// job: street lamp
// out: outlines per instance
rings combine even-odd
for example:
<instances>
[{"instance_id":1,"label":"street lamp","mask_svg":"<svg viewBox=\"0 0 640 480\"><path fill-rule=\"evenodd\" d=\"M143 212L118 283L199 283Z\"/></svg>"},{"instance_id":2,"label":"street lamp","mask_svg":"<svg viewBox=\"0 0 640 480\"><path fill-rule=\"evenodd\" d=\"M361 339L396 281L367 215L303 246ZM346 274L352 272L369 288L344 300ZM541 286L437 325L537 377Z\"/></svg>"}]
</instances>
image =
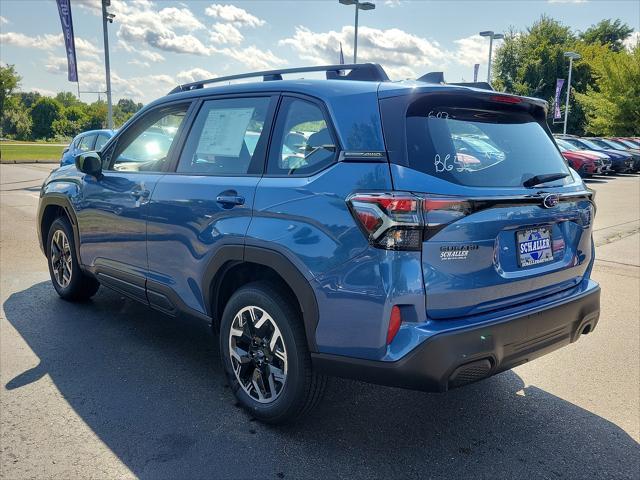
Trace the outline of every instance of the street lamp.
<instances>
[{"instance_id":1,"label":"street lamp","mask_svg":"<svg viewBox=\"0 0 640 480\"><path fill-rule=\"evenodd\" d=\"M565 117L564 121L563 134L567 134L567 123L569 108L569 103L571 87L572 69L573 60L577 60L581 58L581 57L578 53L569 51L564 53L564 57L568 57L570 61L569 68L568 83L566 99L565 112Z\"/></svg>"},{"instance_id":2,"label":"street lamp","mask_svg":"<svg viewBox=\"0 0 640 480\"><path fill-rule=\"evenodd\" d=\"M485 37L489 37L490 41L487 78L487 83L491 84L491 74L492 52L492 48L493 40L497 40L505 38L503 34L497 34L492 31L484 31L479 33L479 35Z\"/></svg>"},{"instance_id":3,"label":"street lamp","mask_svg":"<svg viewBox=\"0 0 640 480\"><path fill-rule=\"evenodd\" d=\"M358 26L359 10L371 10L375 9L375 4L368 2L363 2L359 0L339 0L339 3L346 5L355 5L355 23L354 46L354 57L353 64L357 63L357 52L358 30Z\"/></svg>"},{"instance_id":4,"label":"street lamp","mask_svg":"<svg viewBox=\"0 0 640 480\"><path fill-rule=\"evenodd\" d=\"M107 12L107 7L111 5L111 0L102 0L102 11L103 29L104 45L105 65L106 85L106 89L108 109L108 115L107 120L108 128L112 130L114 128L111 90L110 73L110 62L109 55L108 36L107 23L112 23L115 16L114 14Z\"/></svg>"}]
</instances>

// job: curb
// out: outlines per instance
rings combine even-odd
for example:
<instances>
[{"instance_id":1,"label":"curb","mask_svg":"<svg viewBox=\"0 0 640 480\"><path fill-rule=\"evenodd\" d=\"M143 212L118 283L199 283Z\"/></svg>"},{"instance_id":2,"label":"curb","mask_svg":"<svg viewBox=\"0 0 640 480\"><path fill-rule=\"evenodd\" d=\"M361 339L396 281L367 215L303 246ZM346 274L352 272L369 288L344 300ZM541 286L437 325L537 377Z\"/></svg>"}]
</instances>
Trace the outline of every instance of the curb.
<instances>
[{"instance_id":1,"label":"curb","mask_svg":"<svg viewBox=\"0 0 640 480\"><path fill-rule=\"evenodd\" d=\"M25 161L17 160L0 160L0 164L49 164L53 165L55 164L59 164L59 160L23 160Z\"/></svg>"}]
</instances>

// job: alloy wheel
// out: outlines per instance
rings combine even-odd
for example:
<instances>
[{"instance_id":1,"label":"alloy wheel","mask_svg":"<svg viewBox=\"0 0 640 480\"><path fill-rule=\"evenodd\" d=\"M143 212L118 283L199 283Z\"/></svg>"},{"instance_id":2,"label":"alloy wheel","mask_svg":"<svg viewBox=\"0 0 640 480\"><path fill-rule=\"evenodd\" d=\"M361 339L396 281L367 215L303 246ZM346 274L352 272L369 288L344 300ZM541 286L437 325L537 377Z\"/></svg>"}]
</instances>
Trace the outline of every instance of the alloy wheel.
<instances>
[{"instance_id":1,"label":"alloy wheel","mask_svg":"<svg viewBox=\"0 0 640 480\"><path fill-rule=\"evenodd\" d=\"M53 276L56 282L61 288L65 288L70 284L72 276L72 264L73 260L69 241L64 231L62 230L56 230L53 235L51 242L50 255L50 260L52 268Z\"/></svg>"},{"instance_id":2,"label":"alloy wheel","mask_svg":"<svg viewBox=\"0 0 640 480\"><path fill-rule=\"evenodd\" d=\"M270 403L276 400L283 390L287 376L287 352L281 332L273 318L262 308L255 306L246 306L236 313L232 322L229 334L229 351L232 368L239 383L247 395L261 403Z\"/></svg>"}]
</instances>

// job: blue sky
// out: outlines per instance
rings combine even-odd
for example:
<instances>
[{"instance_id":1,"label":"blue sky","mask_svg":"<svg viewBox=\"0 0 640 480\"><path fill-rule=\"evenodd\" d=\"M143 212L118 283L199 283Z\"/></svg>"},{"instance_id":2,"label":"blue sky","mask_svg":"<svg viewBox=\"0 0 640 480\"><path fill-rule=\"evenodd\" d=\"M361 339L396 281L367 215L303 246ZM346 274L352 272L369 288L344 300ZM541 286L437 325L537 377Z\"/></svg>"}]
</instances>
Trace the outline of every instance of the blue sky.
<instances>
[{"instance_id":1,"label":"blue sky","mask_svg":"<svg viewBox=\"0 0 640 480\"><path fill-rule=\"evenodd\" d=\"M130 97L146 103L165 93L175 85L202 78L261 69L337 62L340 41L348 62L352 55L354 9L339 4L337 0L270 1L266 0L214 2L210 0L184 1L112 0L111 11L116 14L115 22L109 26L113 93L115 98ZM480 1L376 0L376 10L360 13L359 60L380 62L394 79L415 77L430 71L444 71L448 81L472 80L473 63L480 63L480 79L486 76L488 41L476 35L481 30L505 31L510 27L524 29L544 13L577 30L583 30L605 18L620 18L635 29L635 39L640 31L640 0L580 0ZM0 62L15 65L22 78L22 90L36 90L49 94L64 90L76 92L77 86L66 80L66 61L55 0L0 0ZM78 53L80 87L82 91L105 90L100 0L71 0ZM98 95L83 93L82 100L91 101Z\"/></svg>"}]
</instances>

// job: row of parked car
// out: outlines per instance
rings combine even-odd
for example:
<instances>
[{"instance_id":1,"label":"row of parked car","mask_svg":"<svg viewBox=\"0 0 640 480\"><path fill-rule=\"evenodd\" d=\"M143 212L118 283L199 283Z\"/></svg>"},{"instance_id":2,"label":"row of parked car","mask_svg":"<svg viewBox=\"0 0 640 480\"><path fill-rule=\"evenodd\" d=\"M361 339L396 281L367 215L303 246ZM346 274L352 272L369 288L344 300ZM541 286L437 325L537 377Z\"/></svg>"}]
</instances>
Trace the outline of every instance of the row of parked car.
<instances>
[{"instance_id":1,"label":"row of parked car","mask_svg":"<svg viewBox=\"0 0 640 480\"><path fill-rule=\"evenodd\" d=\"M597 174L640 172L640 138L636 137L615 138L581 137L566 135L558 135L555 140L563 155L571 167L583 177L587 177Z\"/></svg>"}]
</instances>

